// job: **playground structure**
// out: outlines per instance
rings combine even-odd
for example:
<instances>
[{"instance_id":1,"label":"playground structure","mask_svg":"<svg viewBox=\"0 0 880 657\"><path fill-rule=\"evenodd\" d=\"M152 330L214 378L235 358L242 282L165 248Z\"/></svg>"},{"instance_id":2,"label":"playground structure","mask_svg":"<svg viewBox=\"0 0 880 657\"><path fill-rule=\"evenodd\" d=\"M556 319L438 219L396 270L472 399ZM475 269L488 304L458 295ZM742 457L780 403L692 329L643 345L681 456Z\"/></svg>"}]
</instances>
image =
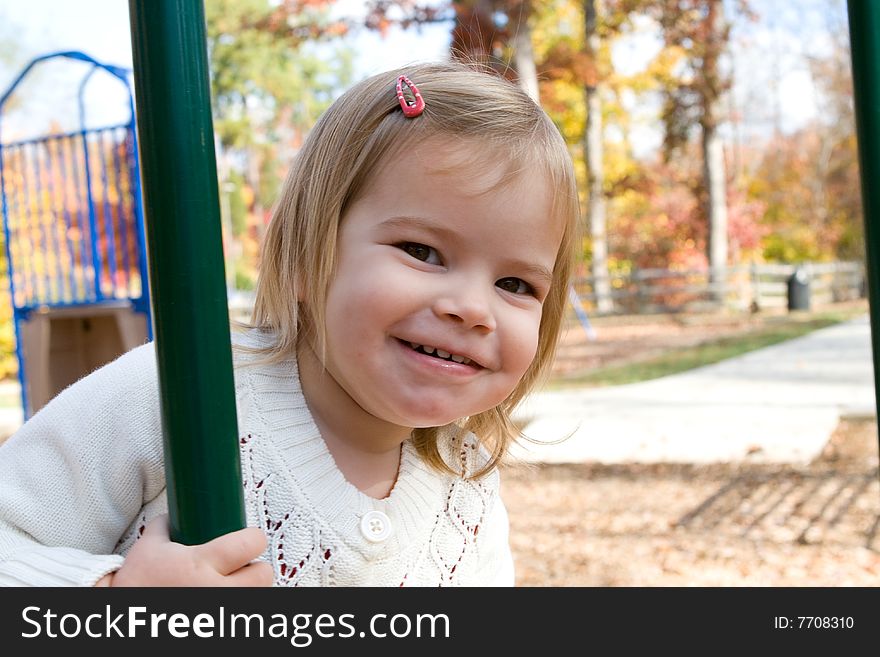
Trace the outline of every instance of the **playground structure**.
<instances>
[{"instance_id":1,"label":"playground structure","mask_svg":"<svg viewBox=\"0 0 880 657\"><path fill-rule=\"evenodd\" d=\"M80 83L78 96L79 130L4 144L0 132L0 198L2 202L2 219L24 415L30 417L66 386L151 337L143 216L140 188L134 106L126 69L104 64L80 52L57 52L34 58L0 97L0 122L6 102L36 65L60 58L78 61L90 66ZM129 103L129 121L123 124L87 129L83 93L95 72L107 73L126 87Z\"/></svg>"},{"instance_id":2,"label":"playground structure","mask_svg":"<svg viewBox=\"0 0 880 657\"><path fill-rule=\"evenodd\" d=\"M128 70L104 64L80 52L58 52L38 57L29 63L0 98L0 114L18 86L36 65L55 58L78 60L92 66L79 87L79 130L6 144L0 132L0 197L23 407L26 419L74 380L155 335L171 534L175 541L193 545L245 526L221 233L202 0L133 0L130 7L138 122ZM123 124L86 130L83 90L94 72L105 72L123 84L128 94L129 120ZM149 146L140 155L138 141Z\"/></svg>"}]
</instances>

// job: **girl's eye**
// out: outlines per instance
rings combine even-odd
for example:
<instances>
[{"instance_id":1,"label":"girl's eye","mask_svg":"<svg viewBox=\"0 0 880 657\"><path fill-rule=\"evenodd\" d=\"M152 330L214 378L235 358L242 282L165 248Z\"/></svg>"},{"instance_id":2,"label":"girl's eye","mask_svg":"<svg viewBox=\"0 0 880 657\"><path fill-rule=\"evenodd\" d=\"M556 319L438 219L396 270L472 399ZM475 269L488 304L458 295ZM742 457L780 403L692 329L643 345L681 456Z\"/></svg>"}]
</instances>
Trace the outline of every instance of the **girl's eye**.
<instances>
[{"instance_id":1,"label":"girl's eye","mask_svg":"<svg viewBox=\"0 0 880 657\"><path fill-rule=\"evenodd\" d=\"M514 277L508 277L496 281L495 285L499 288L507 292L515 294L534 294L534 290L531 285L530 285L521 279Z\"/></svg>"},{"instance_id":2,"label":"girl's eye","mask_svg":"<svg viewBox=\"0 0 880 657\"><path fill-rule=\"evenodd\" d=\"M398 245L402 250L415 259L431 264L440 264L440 260L439 255L435 249L424 244L408 242L405 242Z\"/></svg>"}]
</instances>

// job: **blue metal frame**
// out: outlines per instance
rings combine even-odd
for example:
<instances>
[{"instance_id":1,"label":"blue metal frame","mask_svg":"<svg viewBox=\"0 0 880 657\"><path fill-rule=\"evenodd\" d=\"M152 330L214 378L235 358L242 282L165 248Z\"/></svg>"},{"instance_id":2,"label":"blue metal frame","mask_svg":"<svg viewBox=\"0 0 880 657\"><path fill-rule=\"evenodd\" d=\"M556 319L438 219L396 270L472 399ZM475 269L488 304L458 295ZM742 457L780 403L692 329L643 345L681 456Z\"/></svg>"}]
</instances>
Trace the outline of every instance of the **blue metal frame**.
<instances>
[{"instance_id":1,"label":"blue metal frame","mask_svg":"<svg viewBox=\"0 0 880 657\"><path fill-rule=\"evenodd\" d=\"M86 130L84 92L87 83L98 69L102 69L123 83L128 94L129 121L125 124L98 129L98 132L115 128L124 128L127 132L128 155L133 214L137 232L140 237L137 241L141 282L140 297L130 298L134 310L146 316L148 336L152 340L152 328L143 204L141 194L134 98L129 79L130 69L102 63L79 51L59 51L36 57L27 64L0 98L0 120L5 105L17 87L37 64L56 58L72 59L93 65L80 84L78 98L80 129L71 133L47 136L62 139L79 136L82 140L88 208L91 264L95 272L94 300L69 302L57 301L50 304L29 302L17 307L15 284L12 267L11 235L8 224L9 212L4 173L2 135L0 135L0 208L2 212L10 296L12 303L22 405L25 417L29 416L23 351L21 347L21 321L25 321L34 309L47 305L54 307L88 306L105 300L101 285L102 264L98 243L95 206L91 188L91 169L87 136L95 130ZM59 141L57 151L64 178L69 173L78 178L73 150ZM46 136L6 145L19 148L23 158L25 147L45 143L49 149ZM111 278L115 279L116 263L113 243L108 245L108 256L114 261L110 264ZM108 235L113 235L111 217L105 212L104 218ZM76 297L76 278L71 267L71 294ZM124 262L128 262L128 240L126 239L123 252ZM102 161L102 179L106 188L106 163ZM70 227L70 216L65 207L64 212L65 223ZM34 182L36 189L41 187L41 175ZM118 163L118 156L114 148L114 160ZM68 173L67 162L69 156L71 169ZM57 296L61 298L62 285Z\"/></svg>"}]
</instances>

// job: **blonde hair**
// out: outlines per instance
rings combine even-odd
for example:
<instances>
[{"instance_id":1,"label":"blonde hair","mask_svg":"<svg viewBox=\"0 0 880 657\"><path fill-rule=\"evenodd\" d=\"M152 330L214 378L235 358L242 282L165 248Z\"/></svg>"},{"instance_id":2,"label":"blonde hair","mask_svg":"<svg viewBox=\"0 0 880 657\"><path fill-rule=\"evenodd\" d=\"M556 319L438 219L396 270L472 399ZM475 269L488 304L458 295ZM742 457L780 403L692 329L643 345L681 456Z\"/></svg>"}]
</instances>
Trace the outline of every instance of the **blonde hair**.
<instances>
[{"instance_id":1,"label":"blonde hair","mask_svg":"<svg viewBox=\"0 0 880 657\"><path fill-rule=\"evenodd\" d=\"M263 243L252 326L273 332L278 340L264 356L274 363L296 354L297 340L307 335L323 350L325 304L336 263L337 232L347 210L387 159L407 147L434 136L478 142L504 154L511 166L521 168L524 162L541 165L554 192L552 217L561 219L565 230L555 263L551 290L544 302L536 357L512 393L499 406L463 419L459 427L478 435L490 455L486 466L472 476L481 476L495 467L520 433L510 416L516 406L547 371L552 362L563 319L578 224L578 199L574 172L566 144L548 116L526 94L509 81L460 63L419 64L377 75L356 84L331 105L311 131L291 167ZM418 87L427 104L422 116L405 118L395 93L397 76L406 75ZM451 470L440 455L437 443L442 427L413 429L413 444L421 456L435 468Z\"/></svg>"}]
</instances>

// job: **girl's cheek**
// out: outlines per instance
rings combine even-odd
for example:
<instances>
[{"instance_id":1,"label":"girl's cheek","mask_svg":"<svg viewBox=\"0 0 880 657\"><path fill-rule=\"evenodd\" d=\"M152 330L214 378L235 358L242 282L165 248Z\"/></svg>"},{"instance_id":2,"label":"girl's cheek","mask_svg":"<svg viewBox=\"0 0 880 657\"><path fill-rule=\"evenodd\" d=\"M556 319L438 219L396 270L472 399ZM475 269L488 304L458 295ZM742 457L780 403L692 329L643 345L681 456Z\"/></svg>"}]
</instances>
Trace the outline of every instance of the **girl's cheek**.
<instances>
[{"instance_id":1,"label":"girl's cheek","mask_svg":"<svg viewBox=\"0 0 880 657\"><path fill-rule=\"evenodd\" d=\"M520 322L512 328L511 338L508 348L512 358L516 361L517 368L523 375L533 361L536 355L539 341L539 335L540 317L535 321L534 317Z\"/></svg>"}]
</instances>

